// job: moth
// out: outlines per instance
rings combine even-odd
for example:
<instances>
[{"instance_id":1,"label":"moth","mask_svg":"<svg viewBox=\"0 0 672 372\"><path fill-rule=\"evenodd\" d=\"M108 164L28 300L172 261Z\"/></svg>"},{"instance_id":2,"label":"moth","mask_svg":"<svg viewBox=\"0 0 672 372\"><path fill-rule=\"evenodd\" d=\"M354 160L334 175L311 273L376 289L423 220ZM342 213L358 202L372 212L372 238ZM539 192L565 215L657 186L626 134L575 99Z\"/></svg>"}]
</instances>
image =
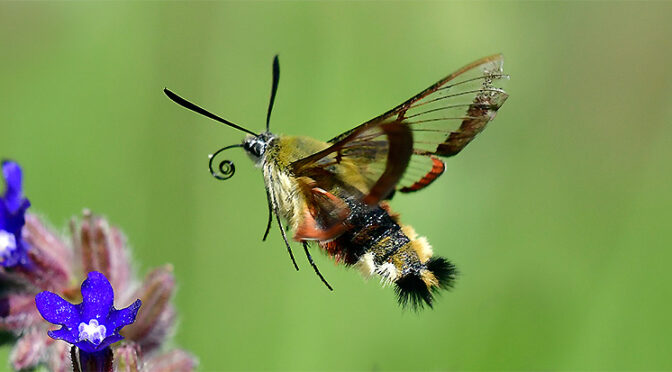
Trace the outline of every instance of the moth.
<instances>
[{"instance_id":1,"label":"moth","mask_svg":"<svg viewBox=\"0 0 672 372\"><path fill-rule=\"evenodd\" d=\"M396 107L325 142L310 137L278 135L270 132L270 118L278 86L280 73L278 56L274 57L272 88L266 119L266 131L256 133L222 118L188 101L165 88L164 93L179 105L246 133L244 142L222 148L209 158L210 171L217 179L229 179L235 172L235 165L229 160L215 160L223 150L242 147L263 174L269 211L263 241L267 238L274 216L294 267L298 270L283 222L293 231L293 239L303 245L305 255L317 275L329 289L333 290L317 268L309 252L309 243L313 242L338 262L357 267L367 277L378 276L383 284L394 285L399 304L417 309L427 305L432 308L436 292L453 287L456 267L445 258L433 256L432 248L425 237L419 237L412 227L401 223L398 215L391 210L387 202L396 193L413 193L424 189L438 179L445 169L443 158L457 155L492 120L509 95L497 84L505 78L502 55L493 55L473 62L442 79Z\"/></svg>"}]
</instances>

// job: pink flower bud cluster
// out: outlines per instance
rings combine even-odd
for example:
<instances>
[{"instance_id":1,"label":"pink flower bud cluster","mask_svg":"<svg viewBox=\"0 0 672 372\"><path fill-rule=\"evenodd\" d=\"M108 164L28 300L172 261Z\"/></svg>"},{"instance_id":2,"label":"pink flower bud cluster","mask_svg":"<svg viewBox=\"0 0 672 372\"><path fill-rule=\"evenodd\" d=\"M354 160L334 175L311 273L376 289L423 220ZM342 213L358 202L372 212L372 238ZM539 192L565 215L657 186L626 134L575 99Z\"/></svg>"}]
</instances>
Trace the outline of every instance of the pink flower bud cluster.
<instances>
[{"instance_id":1,"label":"pink flower bud cluster","mask_svg":"<svg viewBox=\"0 0 672 372\"><path fill-rule=\"evenodd\" d=\"M192 371L197 365L196 358L181 349L168 349L163 346L172 334L176 317L176 311L172 301L175 290L175 279L170 265L152 269L141 282L135 277L124 235L103 218L86 211L80 221L73 220L70 225L70 239L65 239L43 224L38 217L27 213L22 235L31 248L27 253L31 265L8 268L0 267L0 286L5 289L0 294L0 331L10 332L16 336L16 342L10 357L10 365L17 370L30 369L42 365L53 371L69 371L73 369L69 343L51 339L46 332L58 328L42 318L35 305L35 295L43 291L51 291L72 302L81 302L79 287L89 272L95 271L105 274L115 291L115 304L123 308L137 299L143 301L135 322L122 329L123 341L113 345L115 371Z\"/></svg>"}]
</instances>

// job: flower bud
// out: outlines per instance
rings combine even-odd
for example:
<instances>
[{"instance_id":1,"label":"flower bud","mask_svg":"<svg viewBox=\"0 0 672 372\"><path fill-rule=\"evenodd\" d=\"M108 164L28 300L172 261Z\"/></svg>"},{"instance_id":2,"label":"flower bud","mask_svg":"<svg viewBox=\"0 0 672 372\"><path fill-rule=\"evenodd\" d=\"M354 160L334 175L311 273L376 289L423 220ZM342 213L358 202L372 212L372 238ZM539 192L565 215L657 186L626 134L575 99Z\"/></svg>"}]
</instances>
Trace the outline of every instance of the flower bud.
<instances>
[{"instance_id":1,"label":"flower bud","mask_svg":"<svg viewBox=\"0 0 672 372\"><path fill-rule=\"evenodd\" d=\"M172 270L172 266L167 265L154 270L147 275L141 286L133 297L138 298L143 302L143 306L138 313L135 323L126 327L122 333L125 337L138 343L142 348L146 352L161 344L166 337L171 333L174 324L175 316L175 310L170 302L174 292L175 286L175 282Z\"/></svg>"},{"instance_id":2,"label":"flower bud","mask_svg":"<svg viewBox=\"0 0 672 372\"><path fill-rule=\"evenodd\" d=\"M0 330L12 331L17 333L28 328L42 323L41 317L37 311L34 300L34 295L22 293L10 293L0 299Z\"/></svg>"},{"instance_id":3,"label":"flower bud","mask_svg":"<svg viewBox=\"0 0 672 372\"><path fill-rule=\"evenodd\" d=\"M188 372L195 370L198 365L198 362L194 356L180 349L175 349L163 354L156 355L149 359L146 364L146 372L169 372L173 371Z\"/></svg>"},{"instance_id":4,"label":"flower bud","mask_svg":"<svg viewBox=\"0 0 672 372\"><path fill-rule=\"evenodd\" d=\"M122 298L126 297L130 284L132 272L128 253L123 236L118 229L111 227L105 218L93 215L90 211L84 209L83 218L78 227L76 222L72 221L70 227L72 232L75 255L81 258L82 271L86 273L96 271L103 273Z\"/></svg>"},{"instance_id":5,"label":"flower bud","mask_svg":"<svg viewBox=\"0 0 672 372\"><path fill-rule=\"evenodd\" d=\"M142 371L142 362L140 358L140 348L137 344L131 343L125 343L114 349L114 370L118 372L138 372Z\"/></svg>"},{"instance_id":6,"label":"flower bud","mask_svg":"<svg viewBox=\"0 0 672 372\"><path fill-rule=\"evenodd\" d=\"M16 267L11 275L15 276L19 282L27 282L39 290L62 291L69 285L72 278L72 264L73 260L72 253L58 236L54 235L50 230L45 227L39 218L30 214L26 214L26 223L23 230L24 238L31 248L28 252L30 264Z\"/></svg>"},{"instance_id":7,"label":"flower bud","mask_svg":"<svg viewBox=\"0 0 672 372\"><path fill-rule=\"evenodd\" d=\"M22 370L36 367L38 363L40 363L45 353L47 337L43 329L36 327L27 332L25 335L18 340L10 355L10 363L15 370Z\"/></svg>"},{"instance_id":8,"label":"flower bud","mask_svg":"<svg viewBox=\"0 0 672 372\"><path fill-rule=\"evenodd\" d=\"M71 356L71 348L69 344L65 342L57 341L52 339L48 339L47 342L49 346L49 353L46 363L50 372L68 372L73 371L73 368Z\"/></svg>"}]
</instances>

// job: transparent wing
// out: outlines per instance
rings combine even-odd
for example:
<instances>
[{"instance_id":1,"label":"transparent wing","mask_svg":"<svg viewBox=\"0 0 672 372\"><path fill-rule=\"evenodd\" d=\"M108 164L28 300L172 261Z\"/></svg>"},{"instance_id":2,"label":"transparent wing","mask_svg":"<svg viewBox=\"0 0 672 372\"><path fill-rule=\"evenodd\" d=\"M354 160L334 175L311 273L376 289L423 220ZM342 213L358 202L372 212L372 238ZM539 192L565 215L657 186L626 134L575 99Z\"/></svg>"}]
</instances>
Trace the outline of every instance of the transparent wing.
<instances>
[{"instance_id":1,"label":"transparent wing","mask_svg":"<svg viewBox=\"0 0 672 372\"><path fill-rule=\"evenodd\" d=\"M297 161L292 164L292 169L295 175L312 179L320 188L331 191L336 189L353 194L361 194L361 200L368 204L375 204L387 197L395 188L405 171L413 152L413 144L411 131L407 125L396 122L384 122L380 121L359 127L326 149L303 159Z\"/></svg>"},{"instance_id":2,"label":"transparent wing","mask_svg":"<svg viewBox=\"0 0 672 372\"><path fill-rule=\"evenodd\" d=\"M404 176L404 181L397 189L403 192L416 191L425 187L435 180L442 172L438 172L439 160L431 156L453 156L457 154L481 132L494 117L509 95L498 86L501 80L509 77L503 73L503 60L501 55L493 55L474 62L449 75L400 105L354 129L365 127L377 122L398 122L408 125L413 135L413 154L421 156L430 156L429 160L414 156L410 163L422 169L413 174L411 168ZM347 132L331 140L335 143L352 132Z\"/></svg>"}]
</instances>

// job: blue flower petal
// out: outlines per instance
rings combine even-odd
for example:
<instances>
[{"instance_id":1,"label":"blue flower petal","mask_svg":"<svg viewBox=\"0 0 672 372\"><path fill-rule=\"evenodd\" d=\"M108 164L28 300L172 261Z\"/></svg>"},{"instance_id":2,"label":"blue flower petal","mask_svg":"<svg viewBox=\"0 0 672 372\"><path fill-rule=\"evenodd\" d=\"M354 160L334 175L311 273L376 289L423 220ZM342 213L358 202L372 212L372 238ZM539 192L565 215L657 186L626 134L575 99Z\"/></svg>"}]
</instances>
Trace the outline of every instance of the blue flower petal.
<instances>
[{"instance_id":1,"label":"blue flower petal","mask_svg":"<svg viewBox=\"0 0 672 372\"><path fill-rule=\"evenodd\" d=\"M3 176L7 185L4 198L5 203L10 213L15 214L21 207L23 203L22 192L22 172L20 167L16 162L10 161L3 161L2 166L2 170Z\"/></svg>"},{"instance_id":2,"label":"blue flower petal","mask_svg":"<svg viewBox=\"0 0 672 372\"><path fill-rule=\"evenodd\" d=\"M142 303L138 298L134 303L127 307L123 309L113 311L110 315L108 319L108 326L111 332L115 333L122 327L133 323L134 322L138 311Z\"/></svg>"},{"instance_id":3,"label":"blue flower petal","mask_svg":"<svg viewBox=\"0 0 672 372\"><path fill-rule=\"evenodd\" d=\"M44 291L36 295L35 300L37 308L43 318L51 323L56 324L63 325L71 329L77 329L80 319L78 309L76 305L71 304L56 294L48 291Z\"/></svg>"},{"instance_id":4,"label":"blue flower petal","mask_svg":"<svg viewBox=\"0 0 672 372\"><path fill-rule=\"evenodd\" d=\"M81 317L87 324L90 319L96 319L107 327L106 320L112 309L113 303L114 293L111 285L107 278L100 272L93 271L88 274L88 278L82 283L81 290L83 299Z\"/></svg>"},{"instance_id":5,"label":"blue flower petal","mask_svg":"<svg viewBox=\"0 0 672 372\"><path fill-rule=\"evenodd\" d=\"M120 335L112 335L104 339L99 345L95 345L87 341L81 341L72 343L81 350L89 353L93 353L102 350L112 344L124 339L124 337Z\"/></svg>"},{"instance_id":6,"label":"blue flower petal","mask_svg":"<svg viewBox=\"0 0 672 372\"><path fill-rule=\"evenodd\" d=\"M105 338L99 346L98 349L101 349L119 341L123 339L124 339L124 337L118 334L114 334L116 335L107 336L109 337Z\"/></svg>"},{"instance_id":7,"label":"blue flower petal","mask_svg":"<svg viewBox=\"0 0 672 372\"><path fill-rule=\"evenodd\" d=\"M22 186L22 172L20 167L17 163L10 161L4 161L2 164L2 174L6 184L5 192L4 196L0 197L0 230L12 235L15 242L15 247L2 246L0 250L0 265L6 267L10 267L20 264L29 267L29 260L27 254L29 247L22 237L22 229L25 224L25 211L30 205L29 201L23 197Z\"/></svg>"},{"instance_id":8,"label":"blue flower petal","mask_svg":"<svg viewBox=\"0 0 672 372\"><path fill-rule=\"evenodd\" d=\"M0 228L4 229L4 230L8 231L8 228L5 227L8 223L11 216L5 204L4 200L0 197Z\"/></svg>"},{"instance_id":9,"label":"blue flower petal","mask_svg":"<svg viewBox=\"0 0 672 372\"><path fill-rule=\"evenodd\" d=\"M7 267L12 267L17 265L21 265L29 269L32 267L31 262L28 256L28 251L30 247L23 239L19 237L19 239L16 243L16 249L8 255L0 258L0 266Z\"/></svg>"},{"instance_id":10,"label":"blue flower petal","mask_svg":"<svg viewBox=\"0 0 672 372\"><path fill-rule=\"evenodd\" d=\"M52 331L48 331L48 335L52 338L58 340L63 340L69 343L73 344L77 342L78 342L78 336L74 333L70 331L65 327L62 328L57 330Z\"/></svg>"},{"instance_id":11,"label":"blue flower petal","mask_svg":"<svg viewBox=\"0 0 672 372\"><path fill-rule=\"evenodd\" d=\"M0 199L0 229L4 230L13 234L17 236L21 236L22 228L25 223L25 208L22 207L17 210L16 213L10 212L8 207L3 199Z\"/></svg>"}]
</instances>

